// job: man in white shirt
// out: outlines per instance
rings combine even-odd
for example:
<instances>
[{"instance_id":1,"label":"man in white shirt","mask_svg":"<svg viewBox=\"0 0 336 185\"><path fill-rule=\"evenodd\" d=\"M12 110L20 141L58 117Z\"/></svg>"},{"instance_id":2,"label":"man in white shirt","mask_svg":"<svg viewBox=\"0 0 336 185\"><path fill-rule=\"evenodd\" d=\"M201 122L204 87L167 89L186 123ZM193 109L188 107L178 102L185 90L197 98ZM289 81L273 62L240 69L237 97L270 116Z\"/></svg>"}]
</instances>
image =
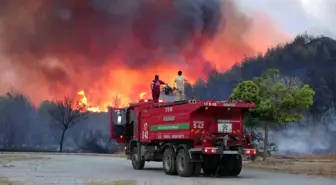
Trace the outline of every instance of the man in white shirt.
<instances>
[{"instance_id":1,"label":"man in white shirt","mask_svg":"<svg viewBox=\"0 0 336 185\"><path fill-rule=\"evenodd\" d=\"M185 99L184 90L185 81L186 83L187 81L182 75L182 71L178 71L178 76L176 77L174 83L175 81L176 92L178 97L178 101L184 100Z\"/></svg>"}]
</instances>

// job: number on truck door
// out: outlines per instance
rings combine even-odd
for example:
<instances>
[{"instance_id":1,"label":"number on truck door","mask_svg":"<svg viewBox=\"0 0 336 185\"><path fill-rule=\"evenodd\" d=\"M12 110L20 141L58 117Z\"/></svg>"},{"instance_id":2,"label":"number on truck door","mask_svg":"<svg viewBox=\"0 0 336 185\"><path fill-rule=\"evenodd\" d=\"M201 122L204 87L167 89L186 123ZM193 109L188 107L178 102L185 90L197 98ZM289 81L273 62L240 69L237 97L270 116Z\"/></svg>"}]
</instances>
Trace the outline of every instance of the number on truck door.
<instances>
[{"instance_id":1,"label":"number on truck door","mask_svg":"<svg viewBox=\"0 0 336 185\"><path fill-rule=\"evenodd\" d=\"M148 131L142 131L142 135L141 133L142 136L142 139L148 139Z\"/></svg>"},{"instance_id":2,"label":"number on truck door","mask_svg":"<svg viewBox=\"0 0 336 185\"><path fill-rule=\"evenodd\" d=\"M172 107L166 107L165 110L165 112L172 112Z\"/></svg>"},{"instance_id":3,"label":"number on truck door","mask_svg":"<svg viewBox=\"0 0 336 185\"><path fill-rule=\"evenodd\" d=\"M148 139L148 123L144 123L143 128L143 130L141 134L141 138L144 139Z\"/></svg>"},{"instance_id":4,"label":"number on truck door","mask_svg":"<svg viewBox=\"0 0 336 185\"><path fill-rule=\"evenodd\" d=\"M193 128L196 129L203 129L204 127L204 121L193 121Z\"/></svg>"}]
</instances>

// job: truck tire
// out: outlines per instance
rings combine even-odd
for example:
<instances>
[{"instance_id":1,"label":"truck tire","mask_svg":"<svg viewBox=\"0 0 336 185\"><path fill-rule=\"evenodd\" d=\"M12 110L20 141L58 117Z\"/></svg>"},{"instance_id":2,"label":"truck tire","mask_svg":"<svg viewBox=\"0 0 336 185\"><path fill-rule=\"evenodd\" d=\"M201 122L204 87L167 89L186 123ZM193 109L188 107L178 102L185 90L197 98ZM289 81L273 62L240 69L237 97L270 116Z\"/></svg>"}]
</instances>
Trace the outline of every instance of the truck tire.
<instances>
[{"instance_id":1,"label":"truck tire","mask_svg":"<svg viewBox=\"0 0 336 185\"><path fill-rule=\"evenodd\" d=\"M202 164L200 163L194 163L193 166L193 176L194 176L196 177L200 175L202 167Z\"/></svg>"},{"instance_id":2,"label":"truck tire","mask_svg":"<svg viewBox=\"0 0 336 185\"><path fill-rule=\"evenodd\" d=\"M165 149L163 155L163 168L166 174L171 175L176 175L177 173L176 169L176 165L175 161L176 159L175 152L169 147Z\"/></svg>"},{"instance_id":3,"label":"truck tire","mask_svg":"<svg viewBox=\"0 0 336 185\"><path fill-rule=\"evenodd\" d=\"M228 175L233 176L238 176L240 173L242 169L242 156L240 155L235 155L232 157L233 163L231 170L230 168L229 171Z\"/></svg>"},{"instance_id":4,"label":"truck tire","mask_svg":"<svg viewBox=\"0 0 336 185\"><path fill-rule=\"evenodd\" d=\"M146 162L139 157L141 156L138 156L137 146L136 148L135 146L132 150L131 161L132 161L132 165L135 170L140 170L144 168L145 163Z\"/></svg>"},{"instance_id":5,"label":"truck tire","mask_svg":"<svg viewBox=\"0 0 336 185\"><path fill-rule=\"evenodd\" d=\"M219 163L218 159L217 159L212 156L204 156L202 164L202 170L204 175L207 176L211 176L216 174L217 172L218 166L215 166L215 164L219 164Z\"/></svg>"},{"instance_id":6,"label":"truck tire","mask_svg":"<svg viewBox=\"0 0 336 185\"><path fill-rule=\"evenodd\" d=\"M215 175L217 171L217 168L207 167L203 166L202 169L205 176L208 176Z\"/></svg>"},{"instance_id":7,"label":"truck tire","mask_svg":"<svg viewBox=\"0 0 336 185\"><path fill-rule=\"evenodd\" d=\"M182 177L188 177L192 176L194 167L192 162L190 162L190 158L188 152L186 150L182 149L180 149L177 154L176 159L176 167L178 175Z\"/></svg>"}]
</instances>

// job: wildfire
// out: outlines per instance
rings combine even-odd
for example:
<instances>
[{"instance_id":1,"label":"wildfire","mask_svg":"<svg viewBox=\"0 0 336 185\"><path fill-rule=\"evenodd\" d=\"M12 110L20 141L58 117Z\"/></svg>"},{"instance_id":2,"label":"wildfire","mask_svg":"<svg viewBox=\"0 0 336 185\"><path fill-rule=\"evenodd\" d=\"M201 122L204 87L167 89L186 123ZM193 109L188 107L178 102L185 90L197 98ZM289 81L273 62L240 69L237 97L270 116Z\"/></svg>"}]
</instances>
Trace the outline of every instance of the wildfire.
<instances>
[{"instance_id":1,"label":"wildfire","mask_svg":"<svg viewBox=\"0 0 336 185\"><path fill-rule=\"evenodd\" d=\"M88 100L86 96L85 97L85 92L82 90L77 93L77 94L81 96L82 97L79 102L79 105L84 108L88 111L93 112L107 112L107 107L103 109L100 109L99 106L91 106L88 102Z\"/></svg>"},{"instance_id":2,"label":"wildfire","mask_svg":"<svg viewBox=\"0 0 336 185\"><path fill-rule=\"evenodd\" d=\"M85 94L84 90L82 90L78 92L77 95L81 96L80 100L79 101L79 106L83 108L87 111L92 112L107 112L109 106L115 107L128 106L126 105L131 102L128 102L127 104L123 104L121 103L122 99L118 96L115 96L112 101L108 102L105 102L96 106L93 106L89 101ZM144 99L144 98L147 93L148 92L143 92L139 94L140 99Z\"/></svg>"},{"instance_id":3,"label":"wildfire","mask_svg":"<svg viewBox=\"0 0 336 185\"><path fill-rule=\"evenodd\" d=\"M140 93L139 97L140 95L140 99L144 99L144 98L147 93L148 92L144 92Z\"/></svg>"},{"instance_id":4,"label":"wildfire","mask_svg":"<svg viewBox=\"0 0 336 185\"><path fill-rule=\"evenodd\" d=\"M105 14L105 9L93 7L92 1L58 0L65 3L49 3L49 1L36 0L31 3L7 0L6 9L1 15L0 36L1 49L0 54L0 69L4 69L2 74L10 77L0 77L0 92L6 92L14 83L18 91L24 91L36 105L45 100L54 98L61 99L66 94L78 93L80 105L87 110L95 112L106 112L108 106L123 107L139 98L143 99L150 92L149 85L156 74L164 83L172 84L179 70L183 70L183 74L192 85L198 78L207 79L207 75L215 68L221 72L228 70L237 62L244 58L266 50L269 46L279 44L278 40L283 42L287 41L287 37L274 21L261 13L253 12L250 17L241 12L234 0L208 0L208 4L198 1L187 1L183 3L176 3L172 6L165 3L170 1L154 1L138 0L136 7L126 1L115 3L111 2L114 8L110 8L111 13ZM56 17L63 12L56 12L54 10L67 10L67 15L60 17ZM104 6L102 2L94 6Z\"/></svg>"}]
</instances>

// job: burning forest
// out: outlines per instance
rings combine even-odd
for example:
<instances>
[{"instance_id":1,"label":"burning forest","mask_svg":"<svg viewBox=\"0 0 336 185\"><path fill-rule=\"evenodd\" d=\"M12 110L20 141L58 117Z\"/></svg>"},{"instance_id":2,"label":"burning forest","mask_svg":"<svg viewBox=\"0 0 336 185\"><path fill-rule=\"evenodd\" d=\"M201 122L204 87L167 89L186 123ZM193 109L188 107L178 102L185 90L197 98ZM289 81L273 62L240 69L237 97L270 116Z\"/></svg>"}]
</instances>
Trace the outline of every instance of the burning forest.
<instances>
[{"instance_id":1,"label":"burning forest","mask_svg":"<svg viewBox=\"0 0 336 185\"><path fill-rule=\"evenodd\" d=\"M122 105L139 98L139 94L149 91L149 84L155 74L159 74L162 80L171 84L178 70L182 70L192 83L199 78L206 80L207 74L214 69L225 71L244 57L261 52L271 45L287 39L287 35L270 20L257 13L253 16L249 16L240 11L233 0L137 0L29 0L1 0L0 5L0 65L1 69L0 92L4 93L11 89L23 92L31 98L35 105L46 99L58 99L64 96L78 96L82 104L86 104L93 111L102 111L105 106L115 103ZM262 25L263 31L258 30Z\"/></svg>"}]
</instances>

